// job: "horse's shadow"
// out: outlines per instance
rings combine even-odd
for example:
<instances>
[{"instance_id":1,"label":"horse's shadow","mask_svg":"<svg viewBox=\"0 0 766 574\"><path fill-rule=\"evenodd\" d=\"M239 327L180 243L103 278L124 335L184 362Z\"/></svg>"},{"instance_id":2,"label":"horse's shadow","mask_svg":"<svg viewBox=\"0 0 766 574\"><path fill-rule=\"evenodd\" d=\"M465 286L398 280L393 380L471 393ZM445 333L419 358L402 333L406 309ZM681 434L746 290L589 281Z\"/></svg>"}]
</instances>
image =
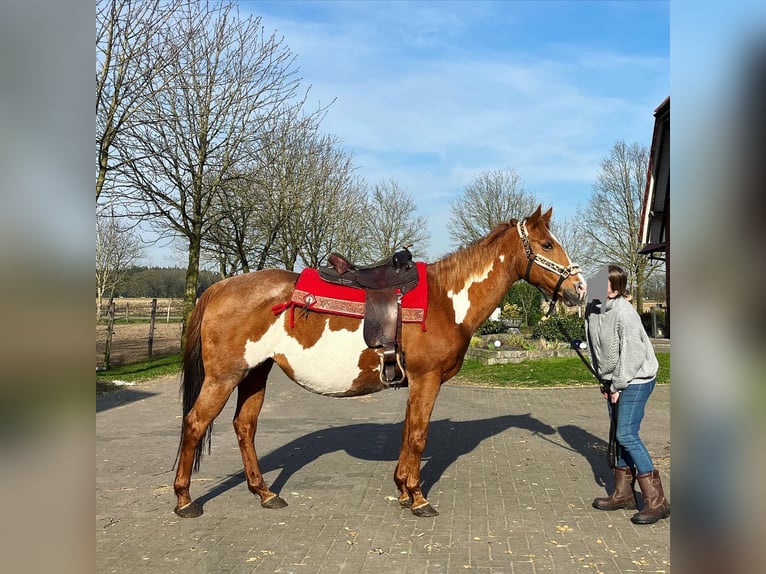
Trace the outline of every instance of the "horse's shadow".
<instances>
[{"instance_id":1,"label":"horse's shadow","mask_svg":"<svg viewBox=\"0 0 766 574\"><path fill-rule=\"evenodd\" d=\"M613 489L614 483L613 474L607 462L607 451L608 445L606 441L574 425L567 425L558 427L558 433L571 449L584 457L590 465L592 470L594 481L601 486L605 486L609 489Z\"/></svg>"},{"instance_id":2,"label":"horse's shadow","mask_svg":"<svg viewBox=\"0 0 766 574\"><path fill-rule=\"evenodd\" d=\"M395 423L362 423L328 428L306 434L259 458L262 474L279 469L280 473L271 483L271 489L276 492L282 490L294 474L325 454L342 451L357 459L375 461L397 461L402 437L403 422ZM454 421L450 419L431 421L429 428L429 440L423 456L425 463L421 470L422 489L426 496L431 487L438 482L446 470L460 457L472 451L484 440L512 428L524 429L534 434L552 435L556 433L556 429L527 414L521 415L507 415L486 419L467 421ZM196 500L201 505L246 481L243 470L226 478Z\"/></svg>"}]
</instances>

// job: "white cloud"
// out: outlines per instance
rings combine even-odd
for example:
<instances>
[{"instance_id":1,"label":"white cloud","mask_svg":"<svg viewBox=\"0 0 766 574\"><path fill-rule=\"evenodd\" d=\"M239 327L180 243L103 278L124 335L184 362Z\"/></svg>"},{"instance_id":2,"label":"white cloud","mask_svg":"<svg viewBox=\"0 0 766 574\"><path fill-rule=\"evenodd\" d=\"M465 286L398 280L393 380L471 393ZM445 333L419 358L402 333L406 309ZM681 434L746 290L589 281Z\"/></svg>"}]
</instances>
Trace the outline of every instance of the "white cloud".
<instances>
[{"instance_id":1,"label":"white cloud","mask_svg":"<svg viewBox=\"0 0 766 574\"><path fill-rule=\"evenodd\" d=\"M668 59L652 54L630 53L613 46L600 47L596 37L583 46L554 37L540 40L540 46L513 44L513 32L523 30L525 5L502 15L510 40L477 50L476 38L493 15L493 3L459 3L446 6L429 3L378 3L334 2L327 4L294 4L290 11L281 4L252 4L253 11L263 7L265 29L275 28L296 55L304 86L311 85L309 104L326 104L335 99L323 122L323 130L338 135L353 154L360 173L369 183L394 178L414 196L429 219L432 234L431 251L437 255L450 249L444 232L450 203L473 177L484 170L514 167L522 177L528 190L557 209L560 216L570 216L578 203L584 204L602 158L619 139L650 144L653 122L652 111L668 93Z\"/></svg>"}]
</instances>

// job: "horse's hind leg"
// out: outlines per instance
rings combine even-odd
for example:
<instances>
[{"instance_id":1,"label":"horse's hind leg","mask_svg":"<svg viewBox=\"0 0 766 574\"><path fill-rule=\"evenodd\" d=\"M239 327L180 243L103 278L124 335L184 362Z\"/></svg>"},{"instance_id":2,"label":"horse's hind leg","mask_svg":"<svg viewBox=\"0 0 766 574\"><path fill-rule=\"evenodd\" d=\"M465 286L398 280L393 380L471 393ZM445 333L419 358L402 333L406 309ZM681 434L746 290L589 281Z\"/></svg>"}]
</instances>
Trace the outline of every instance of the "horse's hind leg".
<instances>
[{"instance_id":1,"label":"horse's hind leg","mask_svg":"<svg viewBox=\"0 0 766 574\"><path fill-rule=\"evenodd\" d=\"M224 407L234 387L223 384L206 377L199 395L192 408L186 416L184 422L176 475L174 483L174 490L177 497L177 504L174 511L177 515L186 518L196 517L202 515L202 509L196 502L192 502L189 491L192 470L195 460L195 454L196 448L209 426Z\"/></svg>"},{"instance_id":2,"label":"horse's hind leg","mask_svg":"<svg viewBox=\"0 0 766 574\"><path fill-rule=\"evenodd\" d=\"M233 423L241 453L249 490L260 497L262 507L272 509L287 507L287 502L269 489L262 477L254 444L254 440L257 427L257 420L264 401L267 378L274 361L270 360L253 369L239 385L236 411Z\"/></svg>"}]
</instances>

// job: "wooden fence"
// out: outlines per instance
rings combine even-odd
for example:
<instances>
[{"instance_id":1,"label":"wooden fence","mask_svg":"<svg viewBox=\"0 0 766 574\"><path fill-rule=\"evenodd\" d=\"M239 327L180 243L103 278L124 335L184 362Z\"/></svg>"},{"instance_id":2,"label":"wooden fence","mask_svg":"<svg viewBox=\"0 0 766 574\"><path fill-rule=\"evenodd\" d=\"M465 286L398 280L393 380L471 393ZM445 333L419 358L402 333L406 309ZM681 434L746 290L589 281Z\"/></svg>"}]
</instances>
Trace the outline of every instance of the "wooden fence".
<instances>
[{"instance_id":1,"label":"wooden fence","mask_svg":"<svg viewBox=\"0 0 766 574\"><path fill-rule=\"evenodd\" d=\"M156 301L156 321L177 322L182 320L183 310L183 300L179 298L118 298L113 300L114 306L114 322L137 322L150 321L152 314L152 300ZM106 321L109 313L107 300L100 302L96 300L97 320Z\"/></svg>"},{"instance_id":2,"label":"wooden fence","mask_svg":"<svg viewBox=\"0 0 766 574\"><path fill-rule=\"evenodd\" d=\"M97 323L96 327L97 365L107 369L112 365L112 347L115 331L121 329L147 328L147 337L140 336L136 339L135 332L131 335L127 333L122 337L126 346L124 353L129 355L136 360L135 345L143 346L140 339L145 340L145 356L151 358L154 353L155 331L158 324L166 324L170 327L171 322L177 327L181 319L182 303L181 299L145 299L118 299L111 302L106 309L99 308L97 303ZM131 357L121 357L120 364Z\"/></svg>"}]
</instances>

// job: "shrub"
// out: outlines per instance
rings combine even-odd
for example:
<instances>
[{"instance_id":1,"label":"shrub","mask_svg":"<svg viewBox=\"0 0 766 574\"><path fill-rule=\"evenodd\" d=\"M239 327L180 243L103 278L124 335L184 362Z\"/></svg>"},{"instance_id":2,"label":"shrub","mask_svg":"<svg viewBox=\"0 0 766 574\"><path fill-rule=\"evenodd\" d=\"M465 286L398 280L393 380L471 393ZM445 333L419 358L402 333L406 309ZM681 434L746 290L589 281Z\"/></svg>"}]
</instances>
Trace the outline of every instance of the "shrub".
<instances>
[{"instance_id":1,"label":"shrub","mask_svg":"<svg viewBox=\"0 0 766 574\"><path fill-rule=\"evenodd\" d=\"M485 335L490 334L503 333L508 332L510 328L505 322L488 319L483 323L479 327L476 332L476 335Z\"/></svg>"},{"instance_id":2,"label":"shrub","mask_svg":"<svg viewBox=\"0 0 766 574\"><path fill-rule=\"evenodd\" d=\"M538 343L529 339L523 335L516 332L511 332L500 334L473 335L469 344L472 348L481 348L496 349L495 342L498 340L503 348L534 350L538 349Z\"/></svg>"},{"instance_id":3,"label":"shrub","mask_svg":"<svg viewBox=\"0 0 766 574\"><path fill-rule=\"evenodd\" d=\"M568 342L572 339L585 340L585 328L584 319L575 315L567 316L555 316L539 322L532 328L532 339L544 339L548 341L559 341Z\"/></svg>"},{"instance_id":4,"label":"shrub","mask_svg":"<svg viewBox=\"0 0 766 574\"><path fill-rule=\"evenodd\" d=\"M527 338L520 334L511 334L505 335L501 338L502 343L506 346L512 348L519 348L527 350L531 350L536 349L536 345L528 340Z\"/></svg>"}]
</instances>

